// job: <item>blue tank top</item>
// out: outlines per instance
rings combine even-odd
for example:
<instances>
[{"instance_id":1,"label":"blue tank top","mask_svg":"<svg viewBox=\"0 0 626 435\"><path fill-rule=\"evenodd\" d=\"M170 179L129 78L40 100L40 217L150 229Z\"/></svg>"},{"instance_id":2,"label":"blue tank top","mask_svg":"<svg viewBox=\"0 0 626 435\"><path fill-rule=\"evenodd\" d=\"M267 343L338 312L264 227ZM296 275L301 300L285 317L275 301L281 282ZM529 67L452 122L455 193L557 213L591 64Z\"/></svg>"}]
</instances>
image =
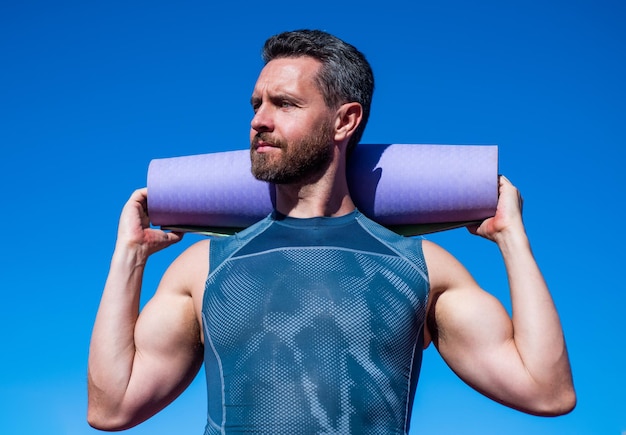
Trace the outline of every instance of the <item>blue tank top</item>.
<instances>
[{"instance_id":1,"label":"blue tank top","mask_svg":"<svg viewBox=\"0 0 626 435\"><path fill-rule=\"evenodd\" d=\"M342 217L298 219L276 213L234 236L212 239L210 251L210 271L206 284L202 311L205 342L205 367L208 397L208 416L205 434L408 434L413 399L422 360L423 329L429 284L420 239L399 236L355 211Z\"/></svg>"}]
</instances>

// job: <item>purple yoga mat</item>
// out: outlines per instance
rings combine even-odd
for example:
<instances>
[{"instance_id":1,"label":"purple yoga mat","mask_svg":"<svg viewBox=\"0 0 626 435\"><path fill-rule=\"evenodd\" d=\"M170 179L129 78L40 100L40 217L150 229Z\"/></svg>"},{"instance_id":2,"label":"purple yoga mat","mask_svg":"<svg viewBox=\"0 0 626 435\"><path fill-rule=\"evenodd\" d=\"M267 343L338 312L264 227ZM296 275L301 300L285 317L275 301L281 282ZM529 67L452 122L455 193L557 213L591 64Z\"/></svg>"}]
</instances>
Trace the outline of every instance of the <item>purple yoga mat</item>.
<instances>
[{"instance_id":1,"label":"purple yoga mat","mask_svg":"<svg viewBox=\"0 0 626 435\"><path fill-rule=\"evenodd\" d=\"M372 219L403 234L412 235L456 227L487 218L494 215L497 202L498 188L498 150L496 145L428 145L406 144L367 145L361 144L355 150L348 164L348 182L353 200L361 212ZM240 150L151 160L148 171L148 209L152 225L212 233L230 233L246 227L263 218L273 210L274 190L273 185L254 179L250 172L249 150Z\"/></svg>"}]
</instances>

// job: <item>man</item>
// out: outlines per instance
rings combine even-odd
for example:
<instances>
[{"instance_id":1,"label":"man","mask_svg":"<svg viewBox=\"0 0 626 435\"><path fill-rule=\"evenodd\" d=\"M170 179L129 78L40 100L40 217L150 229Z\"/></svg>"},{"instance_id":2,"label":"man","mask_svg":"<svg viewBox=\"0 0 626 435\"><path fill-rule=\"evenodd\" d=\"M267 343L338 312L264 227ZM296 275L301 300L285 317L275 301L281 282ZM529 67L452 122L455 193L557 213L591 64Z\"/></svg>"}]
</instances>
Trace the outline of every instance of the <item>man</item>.
<instances>
[{"instance_id":1,"label":"man","mask_svg":"<svg viewBox=\"0 0 626 435\"><path fill-rule=\"evenodd\" d=\"M165 407L185 389L205 362L208 393L208 415L205 433L345 433L366 434L408 433L411 407L424 348L433 342L446 362L465 382L484 394L508 406L536 415L560 415L573 409L576 400L561 325L547 287L533 257L522 221L520 193L502 176L496 215L469 230L498 244L508 273L513 312L511 318L496 298L483 291L459 262L436 244L417 238L403 238L368 220L355 209L346 183L346 159L360 138L367 120L374 83L369 63L353 46L318 30L283 33L267 40L264 49L265 65L252 92L251 152L252 170L257 178L276 183L276 210L264 220L232 237L197 242L182 253L167 269L155 294L139 314L139 298L145 263L151 254L181 240L182 234L149 228L146 188L134 192L122 211L115 250L93 331L89 362L89 424L104 430L119 430L138 424Z\"/></svg>"}]
</instances>

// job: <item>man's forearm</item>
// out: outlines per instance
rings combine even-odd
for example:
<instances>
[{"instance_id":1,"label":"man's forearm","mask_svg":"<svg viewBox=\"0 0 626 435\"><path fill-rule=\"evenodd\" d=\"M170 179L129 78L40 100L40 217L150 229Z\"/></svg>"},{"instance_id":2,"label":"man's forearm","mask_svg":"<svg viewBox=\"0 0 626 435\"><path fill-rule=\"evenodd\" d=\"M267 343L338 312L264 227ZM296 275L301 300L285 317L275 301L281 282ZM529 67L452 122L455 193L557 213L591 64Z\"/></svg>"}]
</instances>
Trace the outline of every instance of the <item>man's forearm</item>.
<instances>
[{"instance_id":1,"label":"man's forearm","mask_svg":"<svg viewBox=\"0 0 626 435\"><path fill-rule=\"evenodd\" d=\"M515 344L522 360L529 373L538 385L547 395L568 396L565 401L573 400L573 390L570 366L560 319L546 283L532 253L529 242L524 231L521 229L501 237L497 242L503 256L509 280L512 304L512 316Z\"/></svg>"},{"instance_id":2,"label":"man's forearm","mask_svg":"<svg viewBox=\"0 0 626 435\"><path fill-rule=\"evenodd\" d=\"M125 393L130 379L135 352L134 329L138 317L141 286L145 262L137 256L136 252L129 249L117 249L113 256L110 269L96 318L92 335L88 367L89 375L89 394L90 412L112 412L111 408L120 404Z\"/></svg>"}]
</instances>

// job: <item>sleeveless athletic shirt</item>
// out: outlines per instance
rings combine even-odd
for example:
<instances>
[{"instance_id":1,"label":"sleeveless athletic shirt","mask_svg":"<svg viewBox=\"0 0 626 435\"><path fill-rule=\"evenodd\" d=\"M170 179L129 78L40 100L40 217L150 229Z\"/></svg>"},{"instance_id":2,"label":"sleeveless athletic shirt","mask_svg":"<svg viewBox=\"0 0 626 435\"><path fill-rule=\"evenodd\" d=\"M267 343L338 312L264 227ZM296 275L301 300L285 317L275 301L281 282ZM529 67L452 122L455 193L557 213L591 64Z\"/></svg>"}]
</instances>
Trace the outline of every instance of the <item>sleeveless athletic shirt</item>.
<instances>
[{"instance_id":1,"label":"sleeveless athletic shirt","mask_svg":"<svg viewBox=\"0 0 626 435\"><path fill-rule=\"evenodd\" d=\"M205 367L208 397L208 419L204 434L408 434L412 403L422 360L423 328L429 285L420 239L399 236L355 211L342 217L297 219L275 213L234 236L212 239L210 251L210 273L207 279L202 309L205 344Z\"/></svg>"}]
</instances>

